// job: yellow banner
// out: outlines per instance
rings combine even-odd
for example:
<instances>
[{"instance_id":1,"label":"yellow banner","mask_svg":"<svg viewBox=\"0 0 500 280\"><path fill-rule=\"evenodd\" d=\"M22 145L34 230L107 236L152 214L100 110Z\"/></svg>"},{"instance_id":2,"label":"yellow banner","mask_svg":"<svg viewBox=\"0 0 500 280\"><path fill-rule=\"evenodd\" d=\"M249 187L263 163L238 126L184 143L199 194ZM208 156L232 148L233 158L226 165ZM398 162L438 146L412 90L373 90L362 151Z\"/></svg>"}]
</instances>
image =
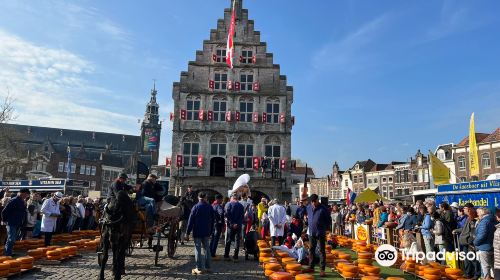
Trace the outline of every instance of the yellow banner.
<instances>
[{"instance_id":1,"label":"yellow banner","mask_svg":"<svg viewBox=\"0 0 500 280\"><path fill-rule=\"evenodd\" d=\"M469 142L469 176L479 176L479 167L478 156L474 124L474 113L472 113L470 120Z\"/></svg>"},{"instance_id":2,"label":"yellow banner","mask_svg":"<svg viewBox=\"0 0 500 280\"><path fill-rule=\"evenodd\" d=\"M448 167L436 157L433 153L429 151L429 155L431 163L431 170L435 185L449 184L450 182L450 171Z\"/></svg>"}]
</instances>

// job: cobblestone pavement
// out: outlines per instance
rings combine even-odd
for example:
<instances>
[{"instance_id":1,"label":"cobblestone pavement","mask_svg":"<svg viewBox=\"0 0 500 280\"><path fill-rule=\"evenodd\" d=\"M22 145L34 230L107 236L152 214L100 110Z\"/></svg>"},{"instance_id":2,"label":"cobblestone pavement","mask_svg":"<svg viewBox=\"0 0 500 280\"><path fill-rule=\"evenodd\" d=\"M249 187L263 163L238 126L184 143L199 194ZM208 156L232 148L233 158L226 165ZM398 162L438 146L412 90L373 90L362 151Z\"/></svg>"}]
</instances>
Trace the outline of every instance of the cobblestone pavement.
<instances>
[{"instance_id":1,"label":"cobblestone pavement","mask_svg":"<svg viewBox=\"0 0 500 280\"><path fill-rule=\"evenodd\" d=\"M134 251L132 256L126 258L126 274L122 279L217 279L265 279L262 269L258 265L257 261L253 261L253 256L247 261L244 260L244 254L240 254L240 261L237 263L227 262L220 260L212 262L212 267L213 273L195 276L191 275L191 271L194 267L194 255L193 242L191 241L177 248L176 256L172 259L165 256L165 252L162 252L159 262L159 267L154 267L154 253L144 249ZM83 253L83 257L74 259L55 265L40 265L42 271L34 272L15 278L18 279L56 279L60 280L61 278L74 280L79 279L98 279L99 271L95 253ZM111 258L108 262L106 274L106 279L113 279L111 272ZM224 246L220 243L217 254L222 256Z\"/></svg>"}]
</instances>

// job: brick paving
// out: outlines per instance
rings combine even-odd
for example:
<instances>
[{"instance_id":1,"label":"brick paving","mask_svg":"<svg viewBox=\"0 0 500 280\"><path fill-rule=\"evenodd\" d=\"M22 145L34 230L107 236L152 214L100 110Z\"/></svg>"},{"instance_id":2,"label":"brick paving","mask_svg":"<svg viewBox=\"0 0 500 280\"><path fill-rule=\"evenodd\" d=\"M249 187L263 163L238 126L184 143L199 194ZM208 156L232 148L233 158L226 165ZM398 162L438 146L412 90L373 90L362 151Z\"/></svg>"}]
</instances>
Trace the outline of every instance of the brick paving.
<instances>
[{"instance_id":1,"label":"brick paving","mask_svg":"<svg viewBox=\"0 0 500 280\"><path fill-rule=\"evenodd\" d=\"M240 259L239 263L227 262L221 260L212 262L212 267L213 273L195 276L191 275L191 271L194 267L194 255L193 242L192 241L184 245L180 245L177 249L176 256L172 259L165 256L165 251L160 254L159 267L154 267L154 253L144 249L134 251L132 256L126 258L126 274L121 279L166 279L170 280L179 279L237 279L241 280L250 279L265 279L262 269L258 265L257 261L253 261L253 256L249 260L245 262L243 253L240 254ZM61 278L74 280L79 279L98 279L99 269L95 253L83 253L83 257L74 259L55 265L40 265L42 271L26 274L15 279L55 279L60 280ZM106 274L106 279L113 279L111 272L111 258L108 262ZM224 246L220 243L217 254L222 255Z\"/></svg>"}]
</instances>

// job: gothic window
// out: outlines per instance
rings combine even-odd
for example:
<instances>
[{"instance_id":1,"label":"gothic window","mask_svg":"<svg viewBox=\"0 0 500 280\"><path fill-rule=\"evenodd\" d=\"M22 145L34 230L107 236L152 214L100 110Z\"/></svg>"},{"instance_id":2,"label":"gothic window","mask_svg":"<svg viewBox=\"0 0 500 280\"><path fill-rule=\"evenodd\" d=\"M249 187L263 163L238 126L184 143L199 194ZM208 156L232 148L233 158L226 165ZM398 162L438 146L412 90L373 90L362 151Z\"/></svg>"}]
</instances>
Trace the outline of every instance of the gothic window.
<instances>
[{"instance_id":1,"label":"gothic window","mask_svg":"<svg viewBox=\"0 0 500 280\"><path fill-rule=\"evenodd\" d=\"M459 170L463 171L464 170L466 169L465 157L464 156L460 156L459 158L458 156L458 162Z\"/></svg>"},{"instance_id":2,"label":"gothic window","mask_svg":"<svg viewBox=\"0 0 500 280\"><path fill-rule=\"evenodd\" d=\"M253 99L240 99L240 122L252 122L253 106Z\"/></svg>"},{"instance_id":3,"label":"gothic window","mask_svg":"<svg viewBox=\"0 0 500 280\"><path fill-rule=\"evenodd\" d=\"M213 121L217 121L220 122L225 121L225 116L227 109L227 101L224 99L220 98L214 98L213 103Z\"/></svg>"},{"instance_id":4,"label":"gothic window","mask_svg":"<svg viewBox=\"0 0 500 280\"><path fill-rule=\"evenodd\" d=\"M489 153L483 153L482 156L482 167L486 169L490 168L491 166L490 156Z\"/></svg>"},{"instance_id":5,"label":"gothic window","mask_svg":"<svg viewBox=\"0 0 500 280\"><path fill-rule=\"evenodd\" d=\"M216 52L216 62L224 62L225 64L226 60L226 49L217 49Z\"/></svg>"},{"instance_id":6,"label":"gothic window","mask_svg":"<svg viewBox=\"0 0 500 280\"><path fill-rule=\"evenodd\" d=\"M252 91L253 89L253 84L254 80L253 78L253 74L246 73L242 73L241 75L240 73L240 83L241 91Z\"/></svg>"},{"instance_id":7,"label":"gothic window","mask_svg":"<svg viewBox=\"0 0 500 280\"><path fill-rule=\"evenodd\" d=\"M217 90L226 90L227 88L227 73L223 73L219 72L220 73L215 73L214 80L214 89Z\"/></svg>"},{"instance_id":8,"label":"gothic window","mask_svg":"<svg viewBox=\"0 0 500 280\"><path fill-rule=\"evenodd\" d=\"M199 118L200 102L200 98L197 96L188 96L187 100L186 101L186 113L187 111L186 119L189 120L198 120Z\"/></svg>"},{"instance_id":9,"label":"gothic window","mask_svg":"<svg viewBox=\"0 0 500 280\"><path fill-rule=\"evenodd\" d=\"M252 168L253 147L253 144L238 144L238 168Z\"/></svg>"},{"instance_id":10,"label":"gothic window","mask_svg":"<svg viewBox=\"0 0 500 280\"><path fill-rule=\"evenodd\" d=\"M197 160L199 153L199 144L200 140L198 136L195 134L187 134L183 139L183 163L185 167L197 167Z\"/></svg>"},{"instance_id":11,"label":"gothic window","mask_svg":"<svg viewBox=\"0 0 500 280\"><path fill-rule=\"evenodd\" d=\"M252 63L253 53L253 51L249 50L242 50L242 58L241 63L245 64L249 64Z\"/></svg>"},{"instance_id":12,"label":"gothic window","mask_svg":"<svg viewBox=\"0 0 500 280\"><path fill-rule=\"evenodd\" d=\"M226 156L226 138L224 135L220 134L215 134L210 140L211 145L210 146L210 152L211 156L222 156L222 157Z\"/></svg>"},{"instance_id":13,"label":"gothic window","mask_svg":"<svg viewBox=\"0 0 500 280\"><path fill-rule=\"evenodd\" d=\"M273 123L275 124L279 122L280 107L279 100L275 100L269 99L266 105L267 123Z\"/></svg>"}]
</instances>

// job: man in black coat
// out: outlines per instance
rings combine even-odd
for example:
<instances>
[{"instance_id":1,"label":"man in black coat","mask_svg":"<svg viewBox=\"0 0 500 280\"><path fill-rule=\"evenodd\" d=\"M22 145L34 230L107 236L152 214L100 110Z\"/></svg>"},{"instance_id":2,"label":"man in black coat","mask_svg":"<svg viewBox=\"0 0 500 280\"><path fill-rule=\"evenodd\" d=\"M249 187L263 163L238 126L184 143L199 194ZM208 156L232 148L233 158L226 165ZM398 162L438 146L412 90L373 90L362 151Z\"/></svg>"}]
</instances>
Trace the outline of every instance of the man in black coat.
<instances>
[{"instance_id":1,"label":"man in black coat","mask_svg":"<svg viewBox=\"0 0 500 280\"><path fill-rule=\"evenodd\" d=\"M108 203L112 200L116 200L117 196L117 193L122 190L129 192L133 189L133 187L125 183L128 178L127 174L123 173L121 173L117 179L113 182L109 188L107 197L108 201Z\"/></svg>"},{"instance_id":2,"label":"man in black coat","mask_svg":"<svg viewBox=\"0 0 500 280\"><path fill-rule=\"evenodd\" d=\"M147 227L152 227L153 226L156 214L156 207L154 198L155 194L154 189L154 185L156 184L157 176L153 174L149 174L147 178L143 183L140 190L137 193L137 198L136 196L137 201L141 206L145 208L146 212L147 220Z\"/></svg>"}]
</instances>

